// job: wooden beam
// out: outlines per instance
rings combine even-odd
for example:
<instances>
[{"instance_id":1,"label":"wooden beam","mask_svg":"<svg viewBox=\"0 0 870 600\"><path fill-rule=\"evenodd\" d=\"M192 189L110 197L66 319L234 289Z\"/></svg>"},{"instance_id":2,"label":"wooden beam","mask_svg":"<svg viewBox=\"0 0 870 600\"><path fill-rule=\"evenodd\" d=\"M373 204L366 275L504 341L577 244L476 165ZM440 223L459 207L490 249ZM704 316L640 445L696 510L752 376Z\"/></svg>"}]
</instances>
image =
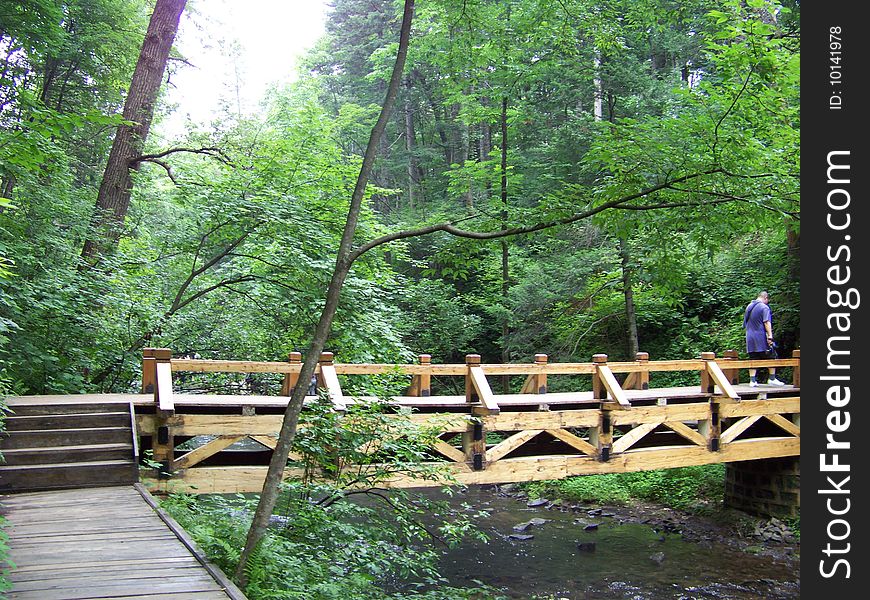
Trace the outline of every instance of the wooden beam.
<instances>
[{"instance_id":1,"label":"wooden beam","mask_svg":"<svg viewBox=\"0 0 870 600\"><path fill-rule=\"evenodd\" d=\"M320 377L323 385L327 391L328 396L335 410L341 412L346 411L346 403L340 385L335 367L333 364L333 354L330 352L322 352L319 364L320 368Z\"/></svg>"},{"instance_id":2,"label":"wooden beam","mask_svg":"<svg viewBox=\"0 0 870 600\"><path fill-rule=\"evenodd\" d=\"M466 460L466 456L464 452L442 440L437 440L432 448L449 459L455 462L460 462L464 463Z\"/></svg>"},{"instance_id":3,"label":"wooden beam","mask_svg":"<svg viewBox=\"0 0 870 600\"><path fill-rule=\"evenodd\" d=\"M713 382L719 389L722 395L735 401L739 401L740 397L732 385L728 378L714 359L705 360L706 366L706 370Z\"/></svg>"},{"instance_id":4,"label":"wooden beam","mask_svg":"<svg viewBox=\"0 0 870 600\"><path fill-rule=\"evenodd\" d=\"M548 480L580 475L639 471L800 455L800 440L791 436L783 437L739 440L725 446L717 453L698 446L681 446L661 448L646 448L629 451L615 456L609 462L602 462L590 456L544 456L504 458L489 465L486 470L474 471L467 463L450 463L445 465L458 484L466 485ZM214 493L261 492L267 467L237 467L202 467L187 469L168 482L149 477L142 480L159 490L188 491L195 493ZM387 487L439 487L450 483L440 479L426 480L398 476L386 483ZM286 469L285 477L302 477L302 469Z\"/></svg>"},{"instance_id":5,"label":"wooden beam","mask_svg":"<svg viewBox=\"0 0 870 600\"><path fill-rule=\"evenodd\" d=\"M156 366L157 385L155 389L155 399L158 409L165 413L171 414L175 411L172 386L172 374L170 362L162 362L158 360Z\"/></svg>"},{"instance_id":6,"label":"wooden beam","mask_svg":"<svg viewBox=\"0 0 870 600\"><path fill-rule=\"evenodd\" d=\"M480 417L488 431L516 431L530 429L547 429L582 428L597 427L600 421L600 411L596 409L590 409L555 411L540 411L504 412L497 415L488 415Z\"/></svg>"},{"instance_id":7,"label":"wooden beam","mask_svg":"<svg viewBox=\"0 0 870 600\"><path fill-rule=\"evenodd\" d=\"M761 415L755 415L751 416L745 417L733 424L721 434L720 438L721 444L728 444L732 442L762 417Z\"/></svg>"},{"instance_id":8,"label":"wooden beam","mask_svg":"<svg viewBox=\"0 0 870 600\"><path fill-rule=\"evenodd\" d=\"M692 429L683 423L678 421L673 422L665 422L664 425L688 440L700 446L707 447L707 439L697 431Z\"/></svg>"},{"instance_id":9,"label":"wooden beam","mask_svg":"<svg viewBox=\"0 0 870 600\"><path fill-rule=\"evenodd\" d=\"M235 443L243 439L248 436L241 435L239 436L220 436L193 450L176 459L173 464L173 469L185 469L190 467L221 451Z\"/></svg>"},{"instance_id":10,"label":"wooden beam","mask_svg":"<svg viewBox=\"0 0 870 600\"><path fill-rule=\"evenodd\" d=\"M488 464L497 461L538 435L543 431L541 430L528 430L518 432L510 436L492 448L486 451L486 459Z\"/></svg>"},{"instance_id":11,"label":"wooden beam","mask_svg":"<svg viewBox=\"0 0 870 600\"><path fill-rule=\"evenodd\" d=\"M780 398L761 400L744 400L739 403L720 406L720 413L723 418L740 417L754 415L779 414L800 413L800 397L785 397Z\"/></svg>"},{"instance_id":12,"label":"wooden beam","mask_svg":"<svg viewBox=\"0 0 870 600\"><path fill-rule=\"evenodd\" d=\"M655 429L662 422L649 422L638 425L629 431L613 441L612 449L614 453L621 453L626 451L637 442Z\"/></svg>"},{"instance_id":13,"label":"wooden beam","mask_svg":"<svg viewBox=\"0 0 870 600\"><path fill-rule=\"evenodd\" d=\"M766 418L787 432L797 437L800 437L801 430L799 425L778 414L773 414L771 415L765 415Z\"/></svg>"},{"instance_id":14,"label":"wooden beam","mask_svg":"<svg viewBox=\"0 0 870 600\"><path fill-rule=\"evenodd\" d=\"M609 398L615 401L613 408L622 410L631 409L631 405L624 391L619 384L613 373L605 363L597 363L596 368L597 374L600 379L601 384L606 391Z\"/></svg>"},{"instance_id":15,"label":"wooden beam","mask_svg":"<svg viewBox=\"0 0 870 600\"><path fill-rule=\"evenodd\" d=\"M500 412L500 408L494 397L483 370L480 366L469 365L469 376L477 398L485 411L478 414L496 414Z\"/></svg>"},{"instance_id":16,"label":"wooden beam","mask_svg":"<svg viewBox=\"0 0 870 600\"><path fill-rule=\"evenodd\" d=\"M563 429L549 429L545 431L547 433L576 449L590 456L597 456L598 451L596 447L587 441L572 433Z\"/></svg>"}]
</instances>

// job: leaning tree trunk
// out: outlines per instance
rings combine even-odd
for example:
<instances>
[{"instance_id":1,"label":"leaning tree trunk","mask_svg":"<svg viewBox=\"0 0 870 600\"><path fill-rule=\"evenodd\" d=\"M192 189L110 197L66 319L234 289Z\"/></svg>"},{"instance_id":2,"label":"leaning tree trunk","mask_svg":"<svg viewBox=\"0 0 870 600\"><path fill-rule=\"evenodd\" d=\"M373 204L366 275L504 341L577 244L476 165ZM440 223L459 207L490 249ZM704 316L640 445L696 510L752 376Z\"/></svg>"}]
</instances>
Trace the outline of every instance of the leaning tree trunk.
<instances>
[{"instance_id":1,"label":"leaning tree trunk","mask_svg":"<svg viewBox=\"0 0 870 600\"><path fill-rule=\"evenodd\" d=\"M160 86L162 82L171 48L176 35L180 19L187 0L157 0L140 52L123 109L123 119L133 124L118 126L99 190L94 214L92 218L92 230L82 249L82 257L92 262L99 254L114 247L120 235L129 206L132 187L132 172L138 169L137 157L141 156L143 147L148 135Z\"/></svg>"},{"instance_id":2,"label":"leaning tree trunk","mask_svg":"<svg viewBox=\"0 0 870 600\"><path fill-rule=\"evenodd\" d=\"M353 261L352 247L365 190L371 173L378 146L395 100L406 60L415 0L405 0L398 52L389 85L379 118L372 131L353 193L332 277L327 290L327 297L299 376L300 383L310 381L330 331L333 318L338 306L340 293ZM253 518L235 575L236 579L243 588L247 584L246 565L262 539L277 501L279 485L282 480L290 450L297 430L298 420L308 386L300 384L294 388L284 415L276 446L272 455L258 505Z\"/></svg>"},{"instance_id":3,"label":"leaning tree trunk","mask_svg":"<svg viewBox=\"0 0 870 600\"><path fill-rule=\"evenodd\" d=\"M627 239L620 237L619 244L619 252L621 260L624 300L625 298L625 312L628 325L628 356L629 360L633 360L639 350L639 344L637 322L637 315L633 295L633 268L631 262L630 252Z\"/></svg>"},{"instance_id":4,"label":"leaning tree trunk","mask_svg":"<svg viewBox=\"0 0 870 600\"><path fill-rule=\"evenodd\" d=\"M510 278L508 241L505 237L501 242L501 270L502 302L505 309L502 324L502 363L509 363L511 357L509 339L510 334L509 307ZM500 194L502 206L501 214L502 228L506 229L508 225L508 178L507 173L508 163L508 130L507 119L508 99L505 95L502 99L500 124L502 141L501 156L501 169ZM510 394L510 376L505 375L502 380L503 393Z\"/></svg>"}]
</instances>

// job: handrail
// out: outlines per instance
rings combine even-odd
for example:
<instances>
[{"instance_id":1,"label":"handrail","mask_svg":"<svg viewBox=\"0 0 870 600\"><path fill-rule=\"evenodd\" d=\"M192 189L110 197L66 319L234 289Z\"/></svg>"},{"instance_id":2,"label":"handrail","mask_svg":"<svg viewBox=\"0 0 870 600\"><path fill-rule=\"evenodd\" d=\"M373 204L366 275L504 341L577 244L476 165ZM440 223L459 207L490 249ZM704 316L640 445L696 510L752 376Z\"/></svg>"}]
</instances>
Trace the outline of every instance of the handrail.
<instances>
[{"instance_id":1,"label":"handrail","mask_svg":"<svg viewBox=\"0 0 870 600\"><path fill-rule=\"evenodd\" d=\"M726 351L721 358L707 351L694 359L650 361L648 353L639 352L635 361L608 362L606 354L595 355L590 363L550 363L546 354L536 354L534 363L482 364L479 355L467 355L465 364L432 364L430 355L420 355L419 364L387 364L379 363L335 364L331 352L323 352L315 371L318 384L326 390L336 410L343 411L352 399L342 392L339 376L370 375L393 373L413 376L405 396L413 398L429 397L432 376L466 376L466 402L475 405L474 412L481 414L498 414L500 402L516 404L518 395L494 395L486 376L526 375L526 379L520 391L532 403L547 403L547 375L590 375L593 379L593 399L602 402L609 409L631 409L626 390L649 389L649 373L695 371L701 375L701 393L713 394L718 401L739 401L739 395L733 386L739 382L738 370L768 367L794 367L793 384L799 388L800 372L800 352L796 349L792 358L738 360L736 351ZM143 389L153 388L157 408L165 414L172 414L175 408L172 387L172 373L178 371L192 372L261 373L285 374L281 395L289 395L296 383L302 367L300 352L291 353L288 362L172 358L170 349L145 348L143 352ZM626 375L622 383L616 378L616 374Z\"/></svg>"},{"instance_id":2,"label":"handrail","mask_svg":"<svg viewBox=\"0 0 870 600\"><path fill-rule=\"evenodd\" d=\"M172 358L172 371L198 372L257 373L292 374L301 372L301 365L284 362L193 359L180 359ZM396 364L374 363L338 363L333 366L337 375L373 375L394 372L409 375L465 375L467 366L463 364ZM542 365L531 363L492 364L480 363L488 375L526 375L535 374L590 375L595 373L595 363L549 363ZM615 373L685 371L702 370L705 365L701 359L685 359L641 362L608 362L608 368ZM731 369L738 369L768 367L795 367L800 365L800 358L783 358L777 359L752 360L748 359L728 360L727 365L719 365ZM315 372L321 372L319 364Z\"/></svg>"}]
</instances>

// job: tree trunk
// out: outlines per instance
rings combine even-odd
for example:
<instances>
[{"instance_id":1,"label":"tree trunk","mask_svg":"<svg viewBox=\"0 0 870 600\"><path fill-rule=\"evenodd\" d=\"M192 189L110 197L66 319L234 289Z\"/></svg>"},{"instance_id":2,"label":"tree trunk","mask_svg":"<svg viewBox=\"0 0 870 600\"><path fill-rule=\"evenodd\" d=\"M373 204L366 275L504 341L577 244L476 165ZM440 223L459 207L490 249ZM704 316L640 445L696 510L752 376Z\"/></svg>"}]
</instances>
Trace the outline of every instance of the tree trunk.
<instances>
[{"instance_id":1,"label":"tree trunk","mask_svg":"<svg viewBox=\"0 0 870 600\"><path fill-rule=\"evenodd\" d=\"M123 110L123 118L134 123L118 127L100 187L92 222L93 229L82 250L82 257L92 262L99 254L114 247L120 235L129 206L132 187L131 172L138 169L136 158L140 156L149 131L160 86L162 82L170 51L176 35L181 15L187 0L157 0L139 55Z\"/></svg>"},{"instance_id":2,"label":"tree trunk","mask_svg":"<svg viewBox=\"0 0 870 600\"><path fill-rule=\"evenodd\" d=\"M624 295L625 303L625 311L628 327L628 360L633 360L639 350L639 346L636 309L633 297L633 268L630 258L630 252L627 239L620 237L619 244L619 250L621 262Z\"/></svg>"},{"instance_id":3,"label":"tree trunk","mask_svg":"<svg viewBox=\"0 0 870 600\"><path fill-rule=\"evenodd\" d=\"M601 77L601 58L599 49L595 49L593 61L594 67L593 83L594 87L594 95L593 114L595 122L603 119L603 98L604 94L603 89L603 83Z\"/></svg>"},{"instance_id":4,"label":"tree trunk","mask_svg":"<svg viewBox=\"0 0 870 600\"><path fill-rule=\"evenodd\" d=\"M509 269L509 250L508 241L505 237L501 242L502 303L505 308L502 326L502 363L509 363L511 357L509 343L509 307L508 296L510 288ZM508 138L507 117L508 101L507 97L502 97L500 126L501 130L501 191L502 210L501 217L503 230L508 228L508 180L507 176L508 158ZM506 394L510 393L510 376L505 376L502 381L503 392Z\"/></svg>"},{"instance_id":5,"label":"tree trunk","mask_svg":"<svg viewBox=\"0 0 870 600\"><path fill-rule=\"evenodd\" d=\"M397 94L407 55L414 4L414 0L405 0L398 52L389 85L379 118L372 131L351 200L346 223L341 240L334 270L327 292L326 303L322 311L300 373L299 382L310 381L330 331L332 322L338 306L340 293L353 261L352 246L365 191L372 169L379 144ZM299 383L293 391L285 413L276 446L273 452L257 508L234 576L243 588L247 582L245 566L263 537L277 501L279 485L282 481L290 449L294 440L307 386Z\"/></svg>"},{"instance_id":6,"label":"tree trunk","mask_svg":"<svg viewBox=\"0 0 870 600\"><path fill-rule=\"evenodd\" d=\"M409 80L406 80L406 96L404 104L405 130L406 149L408 154L407 161L408 189L408 201L409 207L413 210L416 206L416 193L417 179L419 171L416 159L414 155L415 147L414 114L411 103L410 94L411 84Z\"/></svg>"}]
</instances>

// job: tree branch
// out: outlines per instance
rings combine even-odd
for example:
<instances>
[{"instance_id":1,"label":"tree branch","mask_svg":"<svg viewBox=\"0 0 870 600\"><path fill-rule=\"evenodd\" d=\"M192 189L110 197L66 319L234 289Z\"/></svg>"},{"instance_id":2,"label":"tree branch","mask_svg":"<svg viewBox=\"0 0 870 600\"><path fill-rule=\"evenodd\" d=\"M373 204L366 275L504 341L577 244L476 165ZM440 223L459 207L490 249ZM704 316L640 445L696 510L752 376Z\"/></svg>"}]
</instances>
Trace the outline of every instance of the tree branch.
<instances>
[{"instance_id":1,"label":"tree branch","mask_svg":"<svg viewBox=\"0 0 870 600\"><path fill-rule=\"evenodd\" d=\"M348 261L352 263L366 252L376 247L393 241L426 235L440 231L459 237L482 240L490 240L536 232L558 226L571 224L612 208L616 208L633 200L647 196L655 192L668 188L674 184L691 180L696 178L722 172L718 167L710 170L695 173L676 178L623 197L606 202L598 206L564 218L541 222L527 226L507 228L499 230L481 232L457 228L453 222L445 222L419 228L396 232L379 237L359 247L348 255Z\"/></svg>"}]
</instances>

